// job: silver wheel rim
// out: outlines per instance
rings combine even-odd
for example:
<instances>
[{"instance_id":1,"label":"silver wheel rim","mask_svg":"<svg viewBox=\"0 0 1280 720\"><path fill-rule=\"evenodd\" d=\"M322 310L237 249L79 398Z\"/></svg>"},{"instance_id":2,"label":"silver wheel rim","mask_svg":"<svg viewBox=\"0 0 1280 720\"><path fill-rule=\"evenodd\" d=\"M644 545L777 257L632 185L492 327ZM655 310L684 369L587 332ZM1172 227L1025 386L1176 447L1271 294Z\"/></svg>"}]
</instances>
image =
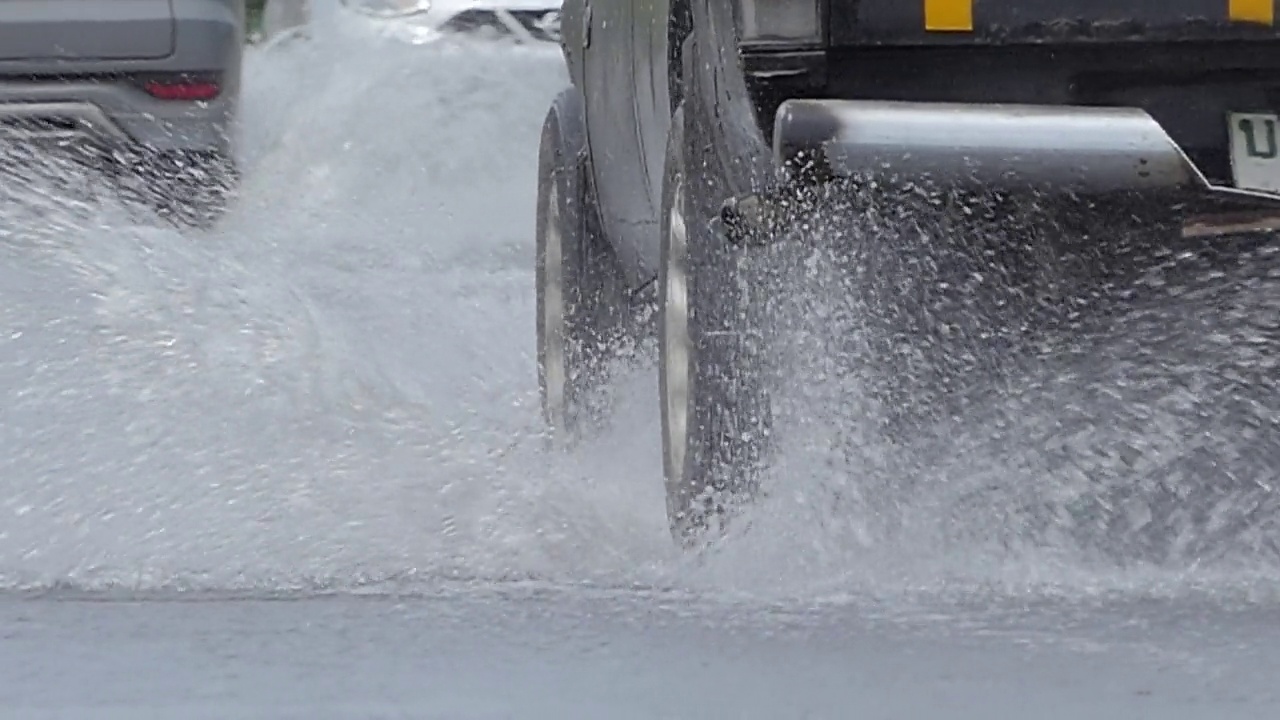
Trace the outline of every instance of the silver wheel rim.
<instances>
[{"instance_id":1,"label":"silver wheel rim","mask_svg":"<svg viewBox=\"0 0 1280 720\"><path fill-rule=\"evenodd\" d=\"M687 267L688 241L684 197L684 179L678 175L674 178L675 186L668 221L668 250L666 260L666 282L664 290L663 335L665 351L663 358L665 377L666 443L670 453L672 480L682 479L685 471L691 374L691 342L688 326L688 282Z\"/></svg>"},{"instance_id":2,"label":"silver wheel rim","mask_svg":"<svg viewBox=\"0 0 1280 720\"><path fill-rule=\"evenodd\" d=\"M545 224L542 229L544 241L543 276L543 299L542 318L544 345L544 358L543 362L545 410L549 424L556 430L564 429L565 415L566 364L565 349L565 314L563 280L563 241L560 218L559 186L553 177L547 195L548 206L544 212Z\"/></svg>"}]
</instances>

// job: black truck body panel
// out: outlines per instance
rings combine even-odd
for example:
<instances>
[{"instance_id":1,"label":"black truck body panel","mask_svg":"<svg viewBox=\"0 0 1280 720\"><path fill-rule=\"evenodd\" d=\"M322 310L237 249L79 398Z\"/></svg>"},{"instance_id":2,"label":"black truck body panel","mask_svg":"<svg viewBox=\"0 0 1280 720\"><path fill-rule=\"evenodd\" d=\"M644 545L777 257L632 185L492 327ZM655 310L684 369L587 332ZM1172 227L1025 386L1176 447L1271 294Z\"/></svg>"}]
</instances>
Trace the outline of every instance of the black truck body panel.
<instances>
[{"instance_id":1,"label":"black truck body panel","mask_svg":"<svg viewBox=\"0 0 1280 720\"><path fill-rule=\"evenodd\" d=\"M917 0L828 0L829 40L833 47L874 44L927 44L1129 42L1259 39L1277 36L1274 24L1266 22L1267 9L1256 2L1223 0ZM930 14L943 19L966 15L971 21L971 30L930 29Z\"/></svg>"}]
</instances>

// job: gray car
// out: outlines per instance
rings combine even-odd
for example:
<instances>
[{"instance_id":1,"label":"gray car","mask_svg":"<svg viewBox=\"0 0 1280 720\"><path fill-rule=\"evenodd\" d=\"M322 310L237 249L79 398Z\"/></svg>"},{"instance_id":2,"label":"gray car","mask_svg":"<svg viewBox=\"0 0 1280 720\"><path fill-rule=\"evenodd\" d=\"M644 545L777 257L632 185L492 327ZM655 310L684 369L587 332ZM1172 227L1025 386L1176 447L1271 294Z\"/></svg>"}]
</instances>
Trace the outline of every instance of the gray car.
<instances>
[{"instance_id":1,"label":"gray car","mask_svg":"<svg viewBox=\"0 0 1280 720\"><path fill-rule=\"evenodd\" d=\"M20 148L45 145L76 149L79 157L90 157L164 213L198 223L216 217L237 179L233 150L234 124L240 91L245 27L245 0L0 0L0 145Z\"/></svg>"}]
</instances>

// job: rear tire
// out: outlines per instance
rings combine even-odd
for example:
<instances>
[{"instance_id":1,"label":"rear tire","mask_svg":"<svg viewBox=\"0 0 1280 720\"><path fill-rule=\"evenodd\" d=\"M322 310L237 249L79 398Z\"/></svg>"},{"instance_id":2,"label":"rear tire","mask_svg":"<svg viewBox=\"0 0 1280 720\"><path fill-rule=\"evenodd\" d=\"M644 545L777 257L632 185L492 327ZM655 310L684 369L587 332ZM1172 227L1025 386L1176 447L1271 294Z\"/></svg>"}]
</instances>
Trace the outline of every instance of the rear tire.
<instances>
[{"instance_id":1,"label":"rear tire","mask_svg":"<svg viewBox=\"0 0 1280 720\"><path fill-rule=\"evenodd\" d=\"M626 320L630 315L630 296L616 257L603 234L595 198L590 190L584 142L566 132L555 107L545 121L540 145L536 240L537 352L539 386L544 420L556 439L573 440L602 418L600 390L607 378L608 361L614 357L620 341L626 337Z\"/></svg>"},{"instance_id":2,"label":"rear tire","mask_svg":"<svg viewBox=\"0 0 1280 720\"><path fill-rule=\"evenodd\" d=\"M692 545L716 525L726 523L731 509L756 494L760 468L767 451L772 420L762 361L761 335L753 325L747 283L741 282L738 252L697 218L710 217L709 197L701 178L689 172L691 147L686 141L684 107L675 112L668 140L663 189L659 286L659 389L668 518L674 538L683 545Z\"/></svg>"}]
</instances>

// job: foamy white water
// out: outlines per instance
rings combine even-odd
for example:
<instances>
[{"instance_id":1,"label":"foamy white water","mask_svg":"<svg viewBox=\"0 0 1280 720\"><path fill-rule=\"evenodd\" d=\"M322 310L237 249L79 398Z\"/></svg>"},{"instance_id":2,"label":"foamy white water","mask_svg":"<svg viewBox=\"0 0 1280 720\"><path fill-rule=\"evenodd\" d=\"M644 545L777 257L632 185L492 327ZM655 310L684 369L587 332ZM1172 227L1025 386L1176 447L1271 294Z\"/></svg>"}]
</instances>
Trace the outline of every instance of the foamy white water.
<instances>
[{"instance_id":1,"label":"foamy white water","mask_svg":"<svg viewBox=\"0 0 1280 720\"><path fill-rule=\"evenodd\" d=\"M1 476L0 574L9 588L62 584L95 587L350 585L413 573L494 576L547 572L554 577L616 568L612 555L629 551L586 530L640 537L641 556L664 548L658 486L642 473L592 494L590 469L572 478L539 448L532 338L531 223L538 133L545 108L564 82L563 62L553 51L474 47L426 48L338 32L249 56L244 119L245 198L215 232L180 234L108 203L87 211L33 190L9 203L3 287ZM647 501L609 505L616 494Z\"/></svg>"},{"instance_id":2,"label":"foamy white water","mask_svg":"<svg viewBox=\"0 0 1280 720\"><path fill-rule=\"evenodd\" d=\"M1142 326L1169 351L1199 358L1133 390L1133 353L1096 366L1029 379L1021 399L929 455L902 457L869 436L857 452L834 451L833 420L859 431L857 412L819 391L799 408L769 494L729 540L705 555L678 556L665 533L652 366L624 377L615 425L576 456L548 453L539 438L533 340L532 228L537 137L547 105L567 80L556 49L405 44L363 25L348 25L321 5L311 39L251 51L246 71L243 198L216 231L180 233L107 200L88 202L44 182L6 184L0 288L0 585L7 589L288 590L428 587L448 578L655 586L806 601L852 595L982 588L1004 594L1173 593L1226 588L1268 596L1276 584L1273 519L1227 533L1254 554L1224 568L1219 557L1188 551L1166 563L1098 557L1091 547L1111 532L1122 542L1142 533L1143 525L1062 530L1062 508L1086 502L1100 483L1122 484L1135 476L1106 443L1144 447L1143 483L1171 475L1194 437L1212 465L1263 484L1277 440L1264 432L1237 444L1230 421L1203 412L1225 398L1243 406L1256 390L1249 423L1275 423L1277 410L1265 384L1217 393L1204 379L1223 366L1256 367L1265 353L1204 356L1195 325ZM1223 331L1276 345L1265 255L1236 281L1254 308L1218 314ZM808 342L832 335L825 315L811 307L806 321L809 371L819 373L828 349ZM1210 534L1192 523L1171 529L1194 540ZM1227 509L1239 504L1232 495L1209 500Z\"/></svg>"}]
</instances>

